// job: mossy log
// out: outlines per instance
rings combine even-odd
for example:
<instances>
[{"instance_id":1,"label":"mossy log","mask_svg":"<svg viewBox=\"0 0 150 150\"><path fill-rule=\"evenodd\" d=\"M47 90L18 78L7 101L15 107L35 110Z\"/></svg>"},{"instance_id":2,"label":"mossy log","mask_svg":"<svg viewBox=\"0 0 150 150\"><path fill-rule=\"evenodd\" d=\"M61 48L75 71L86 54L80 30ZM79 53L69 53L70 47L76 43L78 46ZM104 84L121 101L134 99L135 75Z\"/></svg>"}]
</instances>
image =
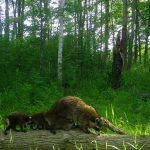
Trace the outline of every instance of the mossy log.
<instances>
[{"instance_id":1,"label":"mossy log","mask_svg":"<svg viewBox=\"0 0 150 150\"><path fill-rule=\"evenodd\" d=\"M86 150L96 150L96 145L98 148L98 150L106 150L104 149L111 150L116 149L123 150L125 146L127 150L138 149L142 147L143 147L142 150L146 150L150 149L150 136L141 135L136 137L132 135L128 135L108 134L102 134L98 136L93 134L87 134L78 129L74 129L74 130L67 131L61 130L57 130L57 131L56 135L54 135L48 131L44 130L29 130L25 133L12 131L8 132L8 135L4 135L4 131L0 130L0 150L59 150L57 149L64 150L74 150L78 149L76 147Z\"/></svg>"}]
</instances>

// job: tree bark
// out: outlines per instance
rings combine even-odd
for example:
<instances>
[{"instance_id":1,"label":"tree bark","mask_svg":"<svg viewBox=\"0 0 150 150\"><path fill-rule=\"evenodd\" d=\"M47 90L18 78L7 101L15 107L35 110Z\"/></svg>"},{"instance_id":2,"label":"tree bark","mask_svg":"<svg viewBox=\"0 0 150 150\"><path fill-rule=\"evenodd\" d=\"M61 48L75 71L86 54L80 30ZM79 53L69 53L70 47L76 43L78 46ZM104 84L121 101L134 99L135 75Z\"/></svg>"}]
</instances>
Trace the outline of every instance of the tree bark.
<instances>
[{"instance_id":1,"label":"tree bark","mask_svg":"<svg viewBox=\"0 0 150 150\"><path fill-rule=\"evenodd\" d=\"M135 13L135 41L134 46L135 44L134 49L134 63L138 62L137 61L138 53L138 37L139 33L138 35L139 31L139 24L138 17L138 13L137 8L138 10L137 1L138 0L136 0Z\"/></svg>"},{"instance_id":2,"label":"tree bark","mask_svg":"<svg viewBox=\"0 0 150 150\"><path fill-rule=\"evenodd\" d=\"M112 72L112 88L114 89L118 89L120 86L121 73L123 64L123 37L121 40L120 37L121 39L120 35L120 33L121 35L120 30L117 35L116 44L115 46L114 44L113 57Z\"/></svg>"},{"instance_id":3,"label":"tree bark","mask_svg":"<svg viewBox=\"0 0 150 150\"><path fill-rule=\"evenodd\" d=\"M2 6L0 6L0 37L2 37Z\"/></svg>"},{"instance_id":4,"label":"tree bark","mask_svg":"<svg viewBox=\"0 0 150 150\"><path fill-rule=\"evenodd\" d=\"M128 1L127 0L123 0L123 24L122 39L122 50L124 53L124 68L128 67L127 66L127 25L128 19L127 21L128 16L126 15L128 15L127 10L128 6L127 8L128 5Z\"/></svg>"},{"instance_id":5,"label":"tree bark","mask_svg":"<svg viewBox=\"0 0 150 150\"><path fill-rule=\"evenodd\" d=\"M65 0L60 1L62 0L60 0L59 3L60 7L59 5L60 9L59 20L59 36L58 51L58 80L62 82L62 59L63 45L63 27L64 15L63 17L64 13L63 15L64 12L63 7L64 9Z\"/></svg>"},{"instance_id":6,"label":"tree bark","mask_svg":"<svg viewBox=\"0 0 150 150\"><path fill-rule=\"evenodd\" d=\"M21 40L23 38L24 32L24 13L25 9L24 11L25 7L25 0L22 0L21 3L21 15L20 26L21 24L20 34Z\"/></svg>"},{"instance_id":7,"label":"tree bark","mask_svg":"<svg viewBox=\"0 0 150 150\"><path fill-rule=\"evenodd\" d=\"M95 150L97 146L99 150L100 149L105 150L105 149L110 150L118 148L119 150L127 148L126 149L128 150L139 149L143 146L142 150L146 150L150 149L150 136L148 135L135 136L131 135L127 135L107 134L102 134L98 136L93 134L87 134L78 129L68 131L58 130L57 131L56 135L51 134L49 131L43 130L30 130L25 133L12 131L11 134L5 135L4 136L3 131L0 131L0 150L8 149L9 150L30 150L28 149L35 150L49 150L53 149L57 150L58 148L61 150L76 150L78 146L78 148L86 150Z\"/></svg>"},{"instance_id":8,"label":"tree bark","mask_svg":"<svg viewBox=\"0 0 150 150\"><path fill-rule=\"evenodd\" d=\"M105 61L107 59L108 55L108 48L109 34L109 18L110 20L109 15L109 0L106 0L105 3L105 50L104 48L105 54Z\"/></svg>"},{"instance_id":9,"label":"tree bark","mask_svg":"<svg viewBox=\"0 0 150 150\"><path fill-rule=\"evenodd\" d=\"M136 5L136 0L133 0L132 3L132 13L131 18L132 16L131 27L131 32L129 40L129 44L128 59L128 69L131 69L132 61L133 45L135 30L134 25L135 27L135 13L136 7L137 3Z\"/></svg>"},{"instance_id":10,"label":"tree bark","mask_svg":"<svg viewBox=\"0 0 150 150\"><path fill-rule=\"evenodd\" d=\"M13 28L12 39L16 39L17 33L17 24L15 20L13 23ZM16 18L16 7L17 3L15 2L13 1L15 0L12 0L13 13L13 17Z\"/></svg>"},{"instance_id":11,"label":"tree bark","mask_svg":"<svg viewBox=\"0 0 150 150\"><path fill-rule=\"evenodd\" d=\"M5 0L5 39L6 43L9 42L9 1L7 0Z\"/></svg>"},{"instance_id":12,"label":"tree bark","mask_svg":"<svg viewBox=\"0 0 150 150\"><path fill-rule=\"evenodd\" d=\"M42 74L43 68L43 18L44 18L42 10L42 0L40 0L40 70Z\"/></svg>"},{"instance_id":13,"label":"tree bark","mask_svg":"<svg viewBox=\"0 0 150 150\"><path fill-rule=\"evenodd\" d=\"M21 17L21 0L19 0L17 1L18 5L17 7L19 8L17 8L18 12L18 18L22 18ZM18 30L17 37L20 37L21 33L21 24L20 19L18 19Z\"/></svg>"},{"instance_id":14,"label":"tree bark","mask_svg":"<svg viewBox=\"0 0 150 150\"><path fill-rule=\"evenodd\" d=\"M85 18L86 9L87 5L87 0L83 0L85 1L83 2L80 0L78 0L76 3L79 9L78 10L77 14L78 30L78 63L79 61L78 67L79 65L78 70L80 71L76 74L79 74L79 77L83 77L83 65L84 53L83 55L84 51L83 53L84 47L83 49L84 44L83 39L84 35L83 37L84 32Z\"/></svg>"},{"instance_id":15,"label":"tree bark","mask_svg":"<svg viewBox=\"0 0 150 150\"><path fill-rule=\"evenodd\" d=\"M144 56L144 66L146 67L147 62L148 58L148 47L149 39L148 41L149 33L149 29L146 33L145 47ZM148 25L147 29L150 28L150 3L148 7L149 8L148 11L149 9L148 16Z\"/></svg>"}]
</instances>

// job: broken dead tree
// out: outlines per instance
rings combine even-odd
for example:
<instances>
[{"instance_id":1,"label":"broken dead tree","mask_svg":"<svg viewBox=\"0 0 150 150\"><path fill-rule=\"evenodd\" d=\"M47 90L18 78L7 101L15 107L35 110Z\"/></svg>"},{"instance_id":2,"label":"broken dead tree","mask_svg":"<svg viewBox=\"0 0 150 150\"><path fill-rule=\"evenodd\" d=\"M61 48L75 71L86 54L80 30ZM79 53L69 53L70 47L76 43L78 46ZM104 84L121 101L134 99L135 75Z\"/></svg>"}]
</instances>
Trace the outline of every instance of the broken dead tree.
<instances>
[{"instance_id":1,"label":"broken dead tree","mask_svg":"<svg viewBox=\"0 0 150 150\"><path fill-rule=\"evenodd\" d=\"M119 39L121 38L120 35L120 33L121 35L120 30L117 35L116 44L114 45L113 52L113 57L112 72L112 88L114 89L118 89L120 86L121 73L123 64L123 47L122 49L123 43L123 39Z\"/></svg>"},{"instance_id":2,"label":"broken dead tree","mask_svg":"<svg viewBox=\"0 0 150 150\"><path fill-rule=\"evenodd\" d=\"M13 131L7 135L3 135L4 131L0 130L0 150L6 150L4 149L11 150L53 150L51 149L59 150L57 149L64 150L75 150L78 148L76 147L86 150L95 150L97 146L99 150L109 150L116 149L123 150L125 146L127 150L132 150L139 149L143 146L142 150L146 150L150 149L150 136L143 135L139 136L129 135L106 134L102 134L98 136L93 134L87 134L83 132L77 128L78 129L70 130L71 131L58 130L56 135L51 134L49 131L43 130L30 130L25 133L21 132L17 132Z\"/></svg>"},{"instance_id":3,"label":"broken dead tree","mask_svg":"<svg viewBox=\"0 0 150 150\"><path fill-rule=\"evenodd\" d=\"M106 119L101 117L100 120L101 118L101 125L109 129L114 132L118 133L119 134L126 135L128 134L124 131L115 127L113 124Z\"/></svg>"}]
</instances>

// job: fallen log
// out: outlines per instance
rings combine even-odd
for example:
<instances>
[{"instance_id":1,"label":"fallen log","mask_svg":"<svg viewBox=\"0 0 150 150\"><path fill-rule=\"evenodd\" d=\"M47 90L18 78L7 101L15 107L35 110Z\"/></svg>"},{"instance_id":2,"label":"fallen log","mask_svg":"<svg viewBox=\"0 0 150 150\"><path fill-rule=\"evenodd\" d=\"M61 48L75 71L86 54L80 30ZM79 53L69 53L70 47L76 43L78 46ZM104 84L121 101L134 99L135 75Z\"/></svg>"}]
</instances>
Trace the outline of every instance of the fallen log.
<instances>
[{"instance_id":1,"label":"fallen log","mask_svg":"<svg viewBox=\"0 0 150 150\"><path fill-rule=\"evenodd\" d=\"M59 150L57 149L64 150L75 150L80 148L80 150L112 150L116 149L118 150L122 150L126 148L128 150L139 149L143 146L142 150L146 150L150 149L150 136L144 135L139 135L135 137L134 135L127 135L107 134L102 134L98 136L93 134L87 134L78 129L74 129L74 130L67 131L61 130L56 130L57 134L55 135L51 134L49 131L43 130L29 130L25 133L12 131L8 132L8 135L4 135L4 131L0 130L0 150L6 150L4 149L11 150ZM98 149L95 148L97 147Z\"/></svg>"}]
</instances>

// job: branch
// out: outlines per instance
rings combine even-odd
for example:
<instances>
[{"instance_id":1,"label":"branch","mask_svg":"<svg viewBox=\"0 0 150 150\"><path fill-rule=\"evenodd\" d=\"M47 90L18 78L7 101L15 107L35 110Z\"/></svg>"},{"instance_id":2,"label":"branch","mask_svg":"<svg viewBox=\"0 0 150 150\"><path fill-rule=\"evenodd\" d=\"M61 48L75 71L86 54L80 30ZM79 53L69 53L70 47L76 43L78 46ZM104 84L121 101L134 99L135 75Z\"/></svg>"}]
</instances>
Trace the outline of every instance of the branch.
<instances>
[{"instance_id":1,"label":"branch","mask_svg":"<svg viewBox=\"0 0 150 150\"><path fill-rule=\"evenodd\" d=\"M30 130L25 133L12 131L12 133L7 135L4 135L2 129L0 132L0 150L8 149L11 150L29 150L29 149L33 150L37 149L38 150L49 150L53 149L58 150L58 148L61 150L76 150L76 147L79 147L85 150L92 150L96 149L96 143L99 150L102 149L102 150L109 149L107 150L117 149L115 148L116 146L119 150L124 149L124 145L127 149L140 149L140 147L144 146L141 150L146 150L150 149L150 136L136 136L136 138L132 135L102 134L99 136L91 134L87 134L78 129L74 129L74 130L67 131L61 130L57 130L57 134L55 135L51 134L49 131L43 130Z\"/></svg>"},{"instance_id":2,"label":"branch","mask_svg":"<svg viewBox=\"0 0 150 150\"><path fill-rule=\"evenodd\" d=\"M101 117L101 122L102 126L103 126L110 129L110 130L115 132L119 134L126 135L128 134L124 131L115 127L112 123L108 121L108 120Z\"/></svg>"}]
</instances>

